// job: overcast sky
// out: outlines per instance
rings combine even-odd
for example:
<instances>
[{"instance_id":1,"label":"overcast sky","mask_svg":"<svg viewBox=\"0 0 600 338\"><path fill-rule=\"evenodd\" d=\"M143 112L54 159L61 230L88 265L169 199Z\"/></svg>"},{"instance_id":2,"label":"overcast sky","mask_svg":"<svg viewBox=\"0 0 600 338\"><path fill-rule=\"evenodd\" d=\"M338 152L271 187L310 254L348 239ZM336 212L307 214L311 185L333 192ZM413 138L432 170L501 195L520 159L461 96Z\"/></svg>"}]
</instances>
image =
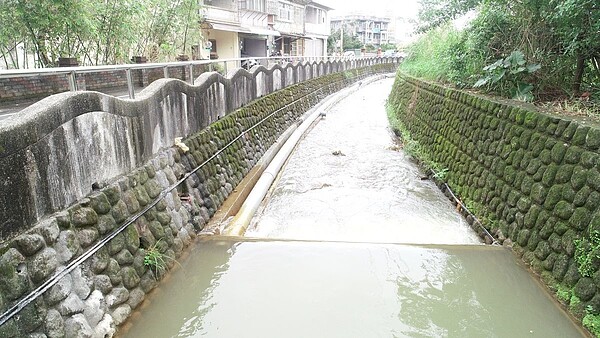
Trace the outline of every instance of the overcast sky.
<instances>
[{"instance_id":1,"label":"overcast sky","mask_svg":"<svg viewBox=\"0 0 600 338\"><path fill-rule=\"evenodd\" d=\"M315 0L315 2L334 8L334 11L330 12L332 16L335 16L355 13L367 15L390 16L398 16L414 18L417 14L418 6L417 0L335 0Z\"/></svg>"}]
</instances>

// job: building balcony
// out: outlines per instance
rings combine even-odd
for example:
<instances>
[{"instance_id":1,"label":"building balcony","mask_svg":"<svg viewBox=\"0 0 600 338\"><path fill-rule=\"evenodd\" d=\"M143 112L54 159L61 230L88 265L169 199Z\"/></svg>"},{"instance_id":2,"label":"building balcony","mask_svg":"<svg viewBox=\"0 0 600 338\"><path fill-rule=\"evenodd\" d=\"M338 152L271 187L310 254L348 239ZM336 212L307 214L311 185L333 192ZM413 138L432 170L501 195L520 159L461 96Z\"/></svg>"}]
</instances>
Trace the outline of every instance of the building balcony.
<instances>
[{"instance_id":1,"label":"building balcony","mask_svg":"<svg viewBox=\"0 0 600 338\"><path fill-rule=\"evenodd\" d=\"M238 11L237 9L233 10L220 7L213 7L207 5L201 8L201 14L205 21L237 25L239 25L240 21Z\"/></svg>"},{"instance_id":2,"label":"building balcony","mask_svg":"<svg viewBox=\"0 0 600 338\"><path fill-rule=\"evenodd\" d=\"M329 25L325 24L316 24L306 23L305 26L305 33L308 35L322 35L326 36L330 35L330 30Z\"/></svg>"}]
</instances>

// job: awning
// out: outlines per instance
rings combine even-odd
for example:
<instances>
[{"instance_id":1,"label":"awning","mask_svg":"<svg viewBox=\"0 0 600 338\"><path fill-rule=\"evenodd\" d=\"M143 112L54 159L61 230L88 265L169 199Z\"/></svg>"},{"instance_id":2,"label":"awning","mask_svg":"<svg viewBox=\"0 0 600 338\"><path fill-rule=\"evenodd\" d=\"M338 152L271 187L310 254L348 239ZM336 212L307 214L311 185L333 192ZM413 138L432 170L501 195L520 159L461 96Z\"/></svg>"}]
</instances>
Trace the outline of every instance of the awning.
<instances>
[{"instance_id":1,"label":"awning","mask_svg":"<svg viewBox=\"0 0 600 338\"><path fill-rule=\"evenodd\" d=\"M304 38L305 37L304 34L290 33L281 33L281 36L286 37L300 38Z\"/></svg>"},{"instance_id":2,"label":"awning","mask_svg":"<svg viewBox=\"0 0 600 338\"><path fill-rule=\"evenodd\" d=\"M250 30L244 27L233 25L217 23L210 23L211 29L224 31L237 32L249 33L251 31Z\"/></svg>"},{"instance_id":3,"label":"awning","mask_svg":"<svg viewBox=\"0 0 600 338\"><path fill-rule=\"evenodd\" d=\"M263 28L252 27L248 27L251 34L261 35L276 36L281 36L280 32L275 30Z\"/></svg>"},{"instance_id":4,"label":"awning","mask_svg":"<svg viewBox=\"0 0 600 338\"><path fill-rule=\"evenodd\" d=\"M281 33L280 37L274 40L277 41L284 38L289 38L292 40L290 41L295 41L299 39L303 39L306 38L303 34L287 33Z\"/></svg>"}]
</instances>

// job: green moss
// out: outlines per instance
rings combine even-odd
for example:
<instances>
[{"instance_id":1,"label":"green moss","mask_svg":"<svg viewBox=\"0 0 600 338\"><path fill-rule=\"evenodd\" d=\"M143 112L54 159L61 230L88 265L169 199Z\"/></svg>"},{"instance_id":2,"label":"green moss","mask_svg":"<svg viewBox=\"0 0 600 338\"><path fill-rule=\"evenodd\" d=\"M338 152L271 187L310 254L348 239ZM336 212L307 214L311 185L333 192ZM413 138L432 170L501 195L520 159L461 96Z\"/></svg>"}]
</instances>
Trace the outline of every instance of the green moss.
<instances>
[{"instance_id":1,"label":"green moss","mask_svg":"<svg viewBox=\"0 0 600 338\"><path fill-rule=\"evenodd\" d=\"M585 185L587 181L587 179L588 171L582 167L578 166L573 168L572 175L570 180L572 188L576 190L582 189Z\"/></svg>"},{"instance_id":2,"label":"green moss","mask_svg":"<svg viewBox=\"0 0 600 338\"><path fill-rule=\"evenodd\" d=\"M541 151L539 158L542 162L543 163L547 165L551 163L552 163L552 158L551 153L549 149L545 149Z\"/></svg>"},{"instance_id":3,"label":"green moss","mask_svg":"<svg viewBox=\"0 0 600 338\"><path fill-rule=\"evenodd\" d=\"M565 156L567 148L567 145L566 145L562 143L556 143L553 147L551 151L551 155L552 159L555 163L562 163L563 160Z\"/></svg>"},{"instance_id":4,"label":"green moss","mask_svg":"<svg viewBox=\"0 0 600 338\"><path fill-rule=\"evenodd\" d=\"M555 177L555 183L562 184L569 182L570 182L573 173L574 167L571 165L563 165L558 168L557 173Z\"/></svg>"},{"instance_id":5,"label":"green moss","mask_svg":"<svg viewBox=\"0 0 600 338\"><path fill-rule=\"evenodd\" d=\"M578 208L577 208L573 211L569 221L570 226L578 230L583 230L587 229L588 225L590 224L591 216L589 212L586 208L580 207Z\"/></svg>"},{"instance_id":6,"label":"green moss","mask_svg":"<svg viewBox=\"0 0 600 338\"><path fill-rule=\"evenodd\" d=\"M542 165L541 161L537 159L534 159L530 160L526 168L525 169L526 173L530 175L534 175Z\"/></svg>"},{"instance_id":7,"label":"green moss","mask_svg":"<svg viewBox=\"0 0 600 338\"><path fill-rule=\"evenodd\" d=\"M562 134L562 137L566 140L571 140L574 135L575 134L578 127L578 124L574 123L570 123L565 129Z\"/></svg>"},{"instance_id":8,"label":"green moss","mask_svg":"<svg viewBox=\"0 0 600 338\"><path fill-rule=\"evenodd\" d=\"M544 207L549 210L553 210L560 200L561 200L562 196L562 186L558 185L555 185L551 187L550 188L544 202Z\"/></svg>"},{"instance_id":9,"label":"green moss","mask_svg":"<svg viewBox=\"0 0 600 338\"><path fill-rule=\"evenodd\" d=\"M565 201L559 201L556 205L554 210L556 215L562 219L564 220L568 220L571 216L573 214L574 210L573 206L569 203Z\"/></svg>"},{"instance_id":10,"label":"green moss","mask_svg":"<svg viewBox=\"0 0 600 338\"><path fill-rule=\"evenodd\" d=\"M575 194L574 198L573 203L576 207L580 207L584 205L585 205L586 202L591 192L591 190L588 186L584 186Z\"/></svg>"},{"instance_id":11,"label":"green moss","mask_svg":"<svg viewBox=\"0 0 600 338\"><path fill-rule=\"evenodd\" d=\"M575 164L579 163L580 160L582 155L583 151L582 149L576 146L572 146L567 149L565 156L565 159L566 163Z\"/></svg>"},{"instance_id":12,"label":"green moss","mask_svg":"<svg viewBox=\"0 0 600 338\"><path fill-rule=\"evenodd\" d=\"M588 171L587 180L588 185L592 188L598 191L600 191L600 172L595 168Z\"/></svg>"},{"instance_id":13,"label":"green moss","mask_svg":"<svg viewBox=\"0 0 600 338\"><path fill-rule=\"evenodd\" d=\"M576 193L575 192L570 185L566 184L563 186L562 192L563 190L563 199L570 203L573 203Z\"/></svg>"},{"instance_id":14,"label":"green moss","mask_svg":"<svg viewBox=\"0 0 600 338\"><path fill-rule=\"evenodd\" d=\"M565 222L560 221L556 223L554 227L554 233L560 236L561 236L564 234L570 229L566 222Z\"/></svg>"},{"instance_id":15,"label":"green moss","mask_svg":"<svg viewBox=\"0 0 600 338\"><path fill-rule=\"evenodd\" d=\"M583 126L579 125L573 136L572 141L571 141L573 145L577 145L580 146L585 144L586 137L590 127L586 126Z\"/></svg>"},{"instance_id":16,"label":"green moss","mask_svg":"<svg viewBox=\"0 0 600 338\"><path fill-rule=\"evenodd\" d=\"M558 171L558 166L552 164L547 167L547 168L542 178L542 182L545 186L549 187L553 185L556 176Z\"/></svg>"},{"instance_id":17,"label":"green moss","mask_svg":"<svg viewBox=\"0 0 600 338\"><path fill-rule=\"evenodd\" d=\"M558 124L554 134L556 135L554 136L561 136L568 127L570 125L570 121L562 119L561 118L558 122Z\"/></svg>"},{"instance_id":18,"label":"green moss","mask_svg":"<svg viewBox=\"0 0 600 338\"><path fill-rule=\"evenodd\" d=\"M600 205L600 194L596 191L592 191L589 195L587 200L584 206L589 210L592 211L596 211L596 210Z\"/></svg>"},{"instance_id":19,"label":"green moss","mask_svg":"<svg viewBox=\"0 0 600 338\"><path fill-rule=\"evenodd\" d=\"M589 169L597 165L599 156L598 154L588 151L584 151L581 156L581 163L584 167Z\"/></svg>"},{"instance_id":20,"label":"green moss","mask_svg":"<svg viewBox=\"0 0 600 338\"><path fill-rule=\"evenodd\" d=\"M585 144L587 148L593 150L597 149L600 145L600 129L595 128L591 128L588 132L586 137Z\"/></svg>"},{"instance_id":21,"label":"green moss","mask_svg":"<svg viewBox=\"0 0 600 338\"><path fill-rule=\"evenodd\" d=\"M524 219L524 226L527 228L534 228L538 217L540 213L543 210L537 205L532 205L530 209L526 212ZM526 244L521 244L524 245Z\"/></svg>"}]
</instances>

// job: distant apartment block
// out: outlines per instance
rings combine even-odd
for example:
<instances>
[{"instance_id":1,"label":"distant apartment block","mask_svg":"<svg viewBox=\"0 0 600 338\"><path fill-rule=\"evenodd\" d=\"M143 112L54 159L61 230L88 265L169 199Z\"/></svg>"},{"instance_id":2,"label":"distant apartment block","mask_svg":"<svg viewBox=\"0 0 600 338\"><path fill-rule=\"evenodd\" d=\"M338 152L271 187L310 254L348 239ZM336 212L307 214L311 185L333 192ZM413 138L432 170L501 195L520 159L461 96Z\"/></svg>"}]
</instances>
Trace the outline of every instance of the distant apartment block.
<instances>
[{"instance_id":1,"label":"distant apartment block","mask_svg":"<svg viewBox=\"0 0 600 338\"><path fill-rule=\"evenodd\" d=\"M395 43L395 36L391 22L391 19L386 17L381 17L361 15L347 15L347 16L332 18L331 21L331 29L335 31L339 30L343 26L345 33L356 37L365 45L370 44L375 46L379 46L383 44Z\"/></svg>"},{"instance_id":2,"label":"distant apartment block","mask_svg":"<svg viewBox=\"0 0 600 338\"><path fill-rule=\"evenodd\" d=\"M327 40L330 33L330 21L328 15L330 8L312 1L304 0L202 0L201 17L201 28L203 40L202 58L218 58L261 57L275 55L304 56L322 56L326 55Z\"/></svg>"}]
</instances>

